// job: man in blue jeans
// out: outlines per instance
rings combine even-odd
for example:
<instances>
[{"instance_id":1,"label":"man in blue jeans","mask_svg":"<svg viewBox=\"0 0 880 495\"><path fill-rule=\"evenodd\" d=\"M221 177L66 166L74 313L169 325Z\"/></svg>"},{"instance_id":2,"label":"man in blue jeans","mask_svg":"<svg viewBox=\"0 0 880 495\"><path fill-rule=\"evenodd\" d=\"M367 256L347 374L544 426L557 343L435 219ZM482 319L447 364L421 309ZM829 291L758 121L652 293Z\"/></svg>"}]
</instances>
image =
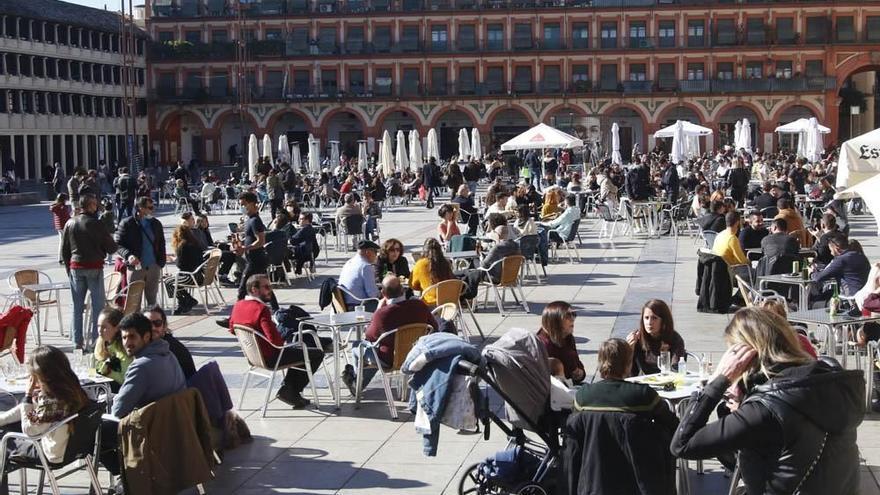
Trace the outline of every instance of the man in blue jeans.
<instances>
[{"instance_id":1,"label":"man in blue jeans","mask_svg":"<svg viewBox=\"0 0 880 495\"><path fill-rule=\"evenodd\" d=\"M97 218L97 197L88 193L80 198L80 214L66 224L62 232L61 259L69 275L73 304L72 325L72 335L76 348L82 349L84 345L83 332L83 317L86 293L91 293L91 318L89 332L89 341L92 345L96 339L98 315L105 304L103 269L106 256L116 251L117 246L105 224Z\"/></svg>"}]
</instances>

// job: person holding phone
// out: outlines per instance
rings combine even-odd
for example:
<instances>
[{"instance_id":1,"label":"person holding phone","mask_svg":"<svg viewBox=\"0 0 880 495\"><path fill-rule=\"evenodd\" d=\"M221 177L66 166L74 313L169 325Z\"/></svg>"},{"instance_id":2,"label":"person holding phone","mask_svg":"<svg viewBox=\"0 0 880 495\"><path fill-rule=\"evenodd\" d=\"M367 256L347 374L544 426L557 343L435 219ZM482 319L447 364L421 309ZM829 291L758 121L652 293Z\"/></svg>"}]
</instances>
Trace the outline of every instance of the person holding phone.
<instances>
[{"instance_id":1,"label":"person holding phone","mask_svg":"<svg viewBox=\"0 0 880 495\"><path fill-rule=\"evenodd\" d=\"M865 383L861 370L843 370L835 360L825 357L816 361L804 351L789 324L778 314L762 308L743 308L734 315L724 332L729 348L720 360L716 372L702 391L695 395L672 440L671 451L675 456L687 459L702 459L737 454L740 472L748 493L780 494L785 493L857 493L859 485L859 454L856 442L856 429L864 417ZM708 418L723 398L733 412L708 425Z\"/></svg>"}]
</instances>

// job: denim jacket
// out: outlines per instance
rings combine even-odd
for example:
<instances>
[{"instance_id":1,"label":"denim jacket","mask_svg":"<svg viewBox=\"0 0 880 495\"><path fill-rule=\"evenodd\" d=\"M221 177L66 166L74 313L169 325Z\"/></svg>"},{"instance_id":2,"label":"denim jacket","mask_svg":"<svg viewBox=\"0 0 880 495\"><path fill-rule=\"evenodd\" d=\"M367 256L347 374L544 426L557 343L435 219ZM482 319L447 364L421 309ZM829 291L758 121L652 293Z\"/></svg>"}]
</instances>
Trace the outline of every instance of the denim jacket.
<instances>
[{"instance_id":1,"label":"denim jacket","mask_svg":"<svg viewBox=\"0 0 880 495\"><path fill-rule=\"evenodd\" d=\"M458 361L462 359L478 364L483 361L478 349L456 335L442 332L429 334L419 339L409 353L401 369L403 373L412 375L409 385L413 393L410 394L410 410L415 414L420 405L432 424L429 431L416 429L423 434L424 454L435 457L439 439L439 428L440 420L443 415ZM417 403L416 395L421 395Z\"/></svg>"}]
</instances>

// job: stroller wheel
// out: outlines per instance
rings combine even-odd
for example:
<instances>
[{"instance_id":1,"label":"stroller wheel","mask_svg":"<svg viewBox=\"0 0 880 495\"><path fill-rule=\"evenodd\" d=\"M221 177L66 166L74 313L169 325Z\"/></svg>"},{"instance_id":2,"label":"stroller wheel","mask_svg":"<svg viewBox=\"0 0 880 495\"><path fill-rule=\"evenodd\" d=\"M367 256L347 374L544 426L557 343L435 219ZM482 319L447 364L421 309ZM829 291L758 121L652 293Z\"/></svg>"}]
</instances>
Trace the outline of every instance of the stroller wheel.
<instances>
[{"instance_id":1,"label":"stroller wheel","mask_svg":"<svg viewBox=\"0 0 880 495\"><path fill-rule=\"evenodd\" d=\"M500 495L508 493L488 479L482 469L482 463L476 463L467 468L459 481L458 495Z\"/></svg>"},{"instance_id":2,"label":"stroller wheel","mask_svg":"<svg viewBox=\"0 0 880 495\"><path fill-rule=\"evenodd\" d=\"M548 495L548 493L543 487L536 483L532 482L525 482L517 487L514 493L518 495Z\"/></svg>"}]
</instances>

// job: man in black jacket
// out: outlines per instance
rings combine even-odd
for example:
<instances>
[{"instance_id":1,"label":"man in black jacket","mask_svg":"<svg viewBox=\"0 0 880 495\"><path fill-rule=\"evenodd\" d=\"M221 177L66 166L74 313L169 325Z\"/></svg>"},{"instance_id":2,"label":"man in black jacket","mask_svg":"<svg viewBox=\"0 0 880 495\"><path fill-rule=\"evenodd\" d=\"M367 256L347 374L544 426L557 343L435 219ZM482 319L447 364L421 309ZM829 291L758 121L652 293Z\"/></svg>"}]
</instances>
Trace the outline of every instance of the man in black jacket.
<instances>
[{"instance_id":1,"label":"man in black jacket","mask_svg":"<svg viewBox=\"0 0 880 495\"><path fill-rule=\"evenodd\" d=\"M650 174L647 167L643 164L639 164L634 166L627 172L626 177L625 189L630 199L634 201L641 201L646 200L651 196L652 190L650 182Z\"/></svg>"},{"instance_id":2,"label":"man in black jacket","mask_svg":"<svg viewBox=\"0 0 880 495\"><path fill-rule=\"evenodd\" d=\"M434 157L431 157L428 162L424 167L424 185L427 193L426 206L429 209L434 207L434 198L435 190L442 185L441 171Z\"/></svg>"},{"instance_id":3,"label":"man in black jacket","mask_svg":"<svg viewBox=\"0 0 880 495\"><path fill-rule=\"evenodd\" d=\"M743 205L745 201L745 197L747 192L750 174L743 166L742 159L738 159L734 162L734 166L728 173L727 181L730 187L730 192L731 196L739 205Z\"/></svg>"},{"instance_id":4,"label":"man in black jacket","mask_svg":"<svg viewBox=\"0 0 880 495\"><path fill-rule=\"evenodd\" d=\"M798 239L793 236L788 234L788 225L785 219L778 218L773 221L771 229L771 234L767 235L761 242L761 247L763 252L763 256L769 259L783 255L798 256L800 247Z\"/></svg>"},{"instance_id":5,"label":"man in black jacket","mask_svg":"<svg viewBox=\"0 0 880 495\"><path fill-rule=\"evenodd\" d=\"M677 167L671 163L667 163L665 158L661 160L661 167L666 167L662 177L662 184L671 203L676 205L680 189L680 178L678 174Z\"/></svg>"},{"instance_id":6,"label":"man in black jacket","mask_svg":"<svg viewBox=\"0 0 880 495\"><path fill-rule=\"evenodd\" d=\"M137 180L129 174L127 168L123 167L119 169L119 176L115 179L114 184L118 201L118 211L117 218L120 222L123 219L133 216L133 210L137 187Z\"/></svg>"},{"instance_id":7,"label":"man in black jacket","mask_svg":"<svg viewBox=\"0 0 880 495\"><path fill-rule=\"evenodd\" d=\"M724 212L724 202L716 200L710 204L710 212L696 220L698 225L703 231L709 231L719 233L723 231L726 227Z\"/></svg>"},{"instance_id":8,"label":"man in black jacket","mask_svg":"<svg viewBox=\"0 0 880 495\"><path fill-rule=\"evenodd\" d=\"M91 293L92 308L101 308L105 305L103 274L103 268L106 256L116 250L116 244L104 224L97 217L97 198L91 195L87 195L80 198L81 213L65 225L62 233L61 260L68 272L73 303L72 324L72 336L76 347L82 349L84 345L83 332L83 317L86 293ZM93 309L89 330L92 343L97 339L97 321L100 310Z\"/></svg>"},{"instance_id":9,"label":"man in black jacket","mask_svg":"<svg viewBox=\"0 0 880 495\"><path fill-rule=\"evenodd\" d=\"M458 188L457 195L450 201L459 205L459 217L462 222L468 224L468 235L476 235L479 223L479 217L469 190L468 186L464 184Z\"/></svg>"},{"instance_id":10,"label":"man in black jacket","mask_svg":"<svg viewBox=\"0 0 880 495\"><path fill-rule=\"evenodd\" d=\"M141 197L137 199L135 215L122 220L116 232L116 241L119 246L117 252L127 263L130 282L141 280L145 282L144 291L144 297L148 305L156 305L162 269L166 262L166 244L163 227L160 221L153 217L154 207L152 199L148 197Z\"/></svg>"}]
</instances>

